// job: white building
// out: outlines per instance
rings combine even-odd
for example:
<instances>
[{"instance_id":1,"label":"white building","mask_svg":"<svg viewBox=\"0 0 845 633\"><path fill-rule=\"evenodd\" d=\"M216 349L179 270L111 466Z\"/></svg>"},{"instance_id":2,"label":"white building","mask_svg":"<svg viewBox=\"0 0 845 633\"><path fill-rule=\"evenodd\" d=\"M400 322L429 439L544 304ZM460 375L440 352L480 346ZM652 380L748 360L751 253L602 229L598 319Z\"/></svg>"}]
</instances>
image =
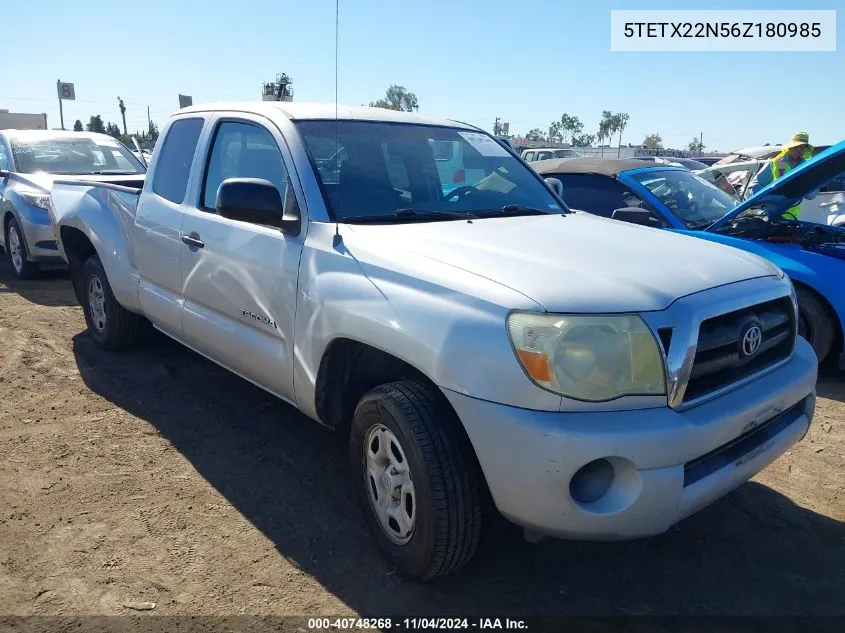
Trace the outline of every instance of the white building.
<instances>
[{"instance_id":1,"label":"white building","mask_svg":"<svg viewBox=\"0 0 845 633\"><path fill-rule=\"evenodd\" d=\"M43 130L47 130L47 117L46 113L39 114L19 113L13 113L6 109L0 109L0 129Z\"/></svg>"}]
</instances>

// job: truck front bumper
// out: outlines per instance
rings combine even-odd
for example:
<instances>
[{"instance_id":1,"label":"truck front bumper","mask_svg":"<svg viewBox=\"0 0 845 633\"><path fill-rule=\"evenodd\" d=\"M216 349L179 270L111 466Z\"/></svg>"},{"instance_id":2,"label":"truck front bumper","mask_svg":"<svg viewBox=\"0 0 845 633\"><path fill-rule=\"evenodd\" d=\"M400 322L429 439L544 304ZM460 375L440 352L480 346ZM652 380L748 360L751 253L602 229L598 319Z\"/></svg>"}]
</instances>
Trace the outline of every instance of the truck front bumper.
<instances>
[{"instance_id":1,"label":"truck front bumper","mask_svg":"<svg viewBox=\"0 0 845 633\"><path fill-rule=\"evenodd\" d=\"M802 439L808 430L815 409L816 357L810 345L799 337L793 356L786 364L752 382L693 408L677 411L668 407L626 411L588 412L543 412L516 408L480 400L448 390L443 390L466 428L497 507L506 518L530 530L555 537L594 540L621 540L658 534L741 485Z\"/></svg>"}]
</instances>

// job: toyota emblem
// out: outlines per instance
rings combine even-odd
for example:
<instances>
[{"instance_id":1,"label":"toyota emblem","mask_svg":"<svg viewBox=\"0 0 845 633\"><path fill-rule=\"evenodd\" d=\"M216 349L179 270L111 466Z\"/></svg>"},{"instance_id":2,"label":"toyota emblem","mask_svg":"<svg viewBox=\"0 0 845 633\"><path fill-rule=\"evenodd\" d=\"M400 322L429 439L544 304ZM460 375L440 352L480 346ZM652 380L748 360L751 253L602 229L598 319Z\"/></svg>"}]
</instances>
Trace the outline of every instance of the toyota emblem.
<instances>
[{"instance_id":1,"label":"toyota emblem","mask_svg":"<svg viewBox=\"0 0 845 633\"><path fill-rule=\"evenodd\" d=\"M742 330L739 343L740 353L743 358L747 359L755 355L761 346L763 333L761 328L758 323L753 322L746 325Z\"/></svg>"}]
</instances>

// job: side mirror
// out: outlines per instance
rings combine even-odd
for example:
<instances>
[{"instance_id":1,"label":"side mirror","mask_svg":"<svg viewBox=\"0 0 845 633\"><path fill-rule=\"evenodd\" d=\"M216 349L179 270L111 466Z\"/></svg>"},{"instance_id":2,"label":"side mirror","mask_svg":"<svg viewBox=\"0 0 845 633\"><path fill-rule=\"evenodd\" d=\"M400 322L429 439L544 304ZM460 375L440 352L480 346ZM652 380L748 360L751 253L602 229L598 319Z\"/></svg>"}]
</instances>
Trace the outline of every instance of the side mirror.
<instances>
[{"instance_id":1,"label":"side mirror","mask_svg":"<svg viewBox=\"0 0 845 633\"><path fill-rule=\"evenodd\" d=\"M10 171L5 169L0 169L0 178L4 178L9 176L10 175Z\"/></svg>"},{"instance_id":2,"label":"side mirror","mask_svg":"<svg viewBox=\"0 0 845 633\"><path fill-rule=\"evenodd\" d=\"M216 210L219 215L231 219L256 224L277 227L287 234L299 235L301 227L301 220L298 210L286 215L279 190L272 183L264 179L248 178L231 178L223 181L218 189L216 200Z\"/></svg>"},{"instance_id":3,"label":"side mirror","mask_svg":"<svg viewBox=\"0 0 845 633\"><path fill-rule=\"evenodd\" d=\"M563 198L563 187L562 183L559 179L555 178L545 178L544 180L553 190L559 197Z\"/></svg>"},{"instance_id":4,"label":"side mirror","mask_svg":"<svg viewBox=\"0 0 845 633\"><path fill-rule=\"evenodd\" d=\"M651 211L637 207L626 207L614 210L611 217L614 219L640 225L653 227L662 226L662 223L659 218L655 217Z\"/></svg>"}]
</instances>

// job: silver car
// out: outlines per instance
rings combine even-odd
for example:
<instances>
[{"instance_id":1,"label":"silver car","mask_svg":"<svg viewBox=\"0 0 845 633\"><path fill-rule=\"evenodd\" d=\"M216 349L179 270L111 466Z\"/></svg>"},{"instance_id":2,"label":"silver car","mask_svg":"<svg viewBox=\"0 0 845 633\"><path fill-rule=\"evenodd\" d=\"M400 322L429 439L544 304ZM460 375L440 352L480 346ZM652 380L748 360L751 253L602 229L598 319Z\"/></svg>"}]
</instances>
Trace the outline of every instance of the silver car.
<instances>
[{"instance_id":1,"label":"silver car","mask_svg":"<svg viewBox=\"0 0 845 633\"><path fill-rule=\"evenodd\" d=\"M96 133L37 130L0 130L0 229L1 243L11 261L15 275L21 279L35 278L42 269L67 267L57 248L56 239L47 211L50 191L55 180L85 180L141 187L146 171L144 165L123 145L112 136Z\"/></svg>"}]
</instances>

